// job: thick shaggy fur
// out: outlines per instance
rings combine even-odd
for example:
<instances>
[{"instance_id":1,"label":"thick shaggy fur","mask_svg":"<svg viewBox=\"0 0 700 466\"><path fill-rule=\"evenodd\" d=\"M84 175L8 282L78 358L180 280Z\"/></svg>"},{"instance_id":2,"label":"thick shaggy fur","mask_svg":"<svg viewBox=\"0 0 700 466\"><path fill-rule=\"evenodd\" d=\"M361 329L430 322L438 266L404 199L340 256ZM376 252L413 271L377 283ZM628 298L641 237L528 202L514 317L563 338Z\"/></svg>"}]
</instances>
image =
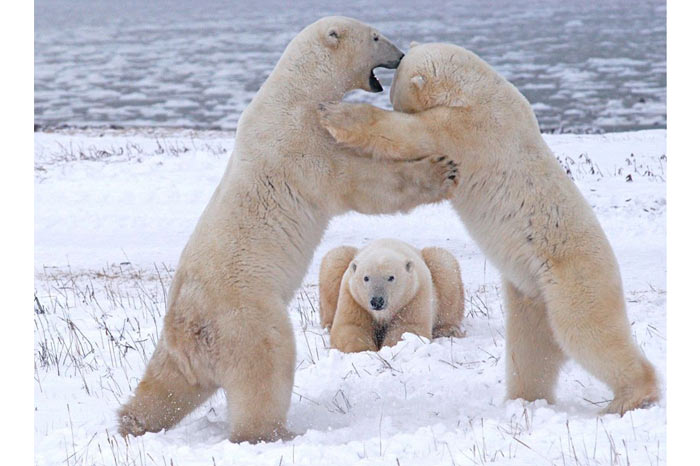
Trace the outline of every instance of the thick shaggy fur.
<instances>
[{"instance_id":1,"label":"thick shaggy fur","mask_svg":"<svg viewBox=\"0 0 700 466\"><path fill-rule=\"evenodd\" d=\"M299 284L331 217L351 210L372 214L408 211L417 205L446 199L456 185L455 163L436 156L409 163L358 157L352 150L340 148L319 124L317 110L321 101L338 100L350 89L378 90L370 78L372 69L378 66L396 67L403 53L370 26L343 17L328 17L308 26L291 42L273 71L240 118L234 151L223 176L182 253L169 294L163 334L135 394L119 411L120 433L137 435L169 428L206 399L218 386L225 389L231 424L231 441L258 441L290 437L285 426L294 377L295 344L286 308Z\"/></svg>"},{"instance_id":2,"label":"thick shaggy fur","mask_svg":"<svg viewBox=\"0 0 700 466\"><path fill-rule=\"evenodd\" d=\"M473 238L502 273L507 305L507 397L552 401L559 368L568 355L614 390L614 398L605 411L620 413L656 402L659 396L655 371L634 342L626 314L622 283L614 253L590 206L560 166L542 138L535 117L527 100L509 83L473 53L451 44L428 44L412 47L396 72L391 97L395 112L389 112L367 105L333 104L321 111L322 123L340 143L366 151L381 159L413 159L427 153L442 153L461 163L462 182L451 201Z\"/></svg>"},{"instance_id":3,"label":"thick shaggy fur","mask_svg":"<svg viewBox=\"0 0 700 466\"><path fill-rule=\"evenodd\" d=\"M448 251L433 246L420 251L401 241L390 239L382 239L374 241L359 251L354 247L344 246L333 249L324 256L321 266L319 279L320 295L320 310L322 325L331 329L331 346L344 352L375 351L382 347L395 345L406 331L428 338L447 336L464 336L459 327L464 315L464 289L458 262ZM371 302L380 296L385 305L380 309L373 308Z\"/></svg>"}]
</instances>

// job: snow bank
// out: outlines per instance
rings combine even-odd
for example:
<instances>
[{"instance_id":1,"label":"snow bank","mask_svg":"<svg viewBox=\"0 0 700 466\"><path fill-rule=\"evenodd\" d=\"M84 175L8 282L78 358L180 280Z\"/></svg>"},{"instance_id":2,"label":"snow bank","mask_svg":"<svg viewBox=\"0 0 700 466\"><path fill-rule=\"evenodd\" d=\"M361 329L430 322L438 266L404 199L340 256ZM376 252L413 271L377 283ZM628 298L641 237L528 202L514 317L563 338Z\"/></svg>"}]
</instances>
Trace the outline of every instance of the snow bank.
<instances>
[{"instance_id":1,"label":"snow bank","mask_svg":"<svg viewBox=\"0 0 700 466\"><path fill-rule=\"evenodd\" d=\"M620 416L595 416L612 394L573 362L566 365L559 381L557 405L504 400L504 320L498 274L484 259L448 204L421 207L408 215L368 217L353 213L334 219L326 233L302 287L289 309L295 328L298 365L288 425L300 435L291 442L253 445L228 443L224 397L219 393L173 429L124 442L115 432L115 410L134 388L151 353L161 327L165 295L180 252L223 172L233 141L232 134L162 131L150 133L128 132L36 133L35 138L35 449L36 464L316 464L426 465L451 464L660 464L665 462L666 403ZM396 237L420 247L437 244L450 250L460 261L467 294L466 338L426 341L410 334L398 345L378 352L347 355L328 349L328 334L318 326L317 281L319 261L326 251L340 244L361 245L376 237ZM666 373L666 182L665 130L599 135L545 135L550 146L592 205L610 239L620 262L634 335L664 382Z\"/></svg>"}]
</instances>

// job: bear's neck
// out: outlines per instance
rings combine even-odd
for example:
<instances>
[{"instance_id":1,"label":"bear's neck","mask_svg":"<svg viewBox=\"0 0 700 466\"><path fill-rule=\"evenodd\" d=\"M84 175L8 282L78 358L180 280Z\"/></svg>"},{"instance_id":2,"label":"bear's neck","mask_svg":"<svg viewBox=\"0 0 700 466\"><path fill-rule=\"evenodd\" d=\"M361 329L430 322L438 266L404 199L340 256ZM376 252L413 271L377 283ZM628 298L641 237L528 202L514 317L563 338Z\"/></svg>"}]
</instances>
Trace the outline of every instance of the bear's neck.
<instances>
[{"instance_id":1,"label":"bear's neck","mask_svg":"<svg viewBox=\"0 0 700 466\"><path fill-rule=\"evenodd\" d=\"M312 49L302 53L287 49L275 68L260 90L263 91L277 102L283 102L290 105L311 104L341 100L344 95L355 87L352 84L352 76L345 70L337 71L334 67L333 59L326 51Z\"/></svg>"},{"instance_id":2,"label":"bear's neck","mask_svg":"<svg viewBox=\"0 0 700 466\"><path fill-rule=\"evenodd\" d=\"M504 131L503 125L509 126L513 125L518 128L524 129L528 132L535 130L539 135L539 127L533 111L528 101L518 90L514 85L498 74L495 70L484 64L483 68L473 70L464 81L462 86L463 94L463 104L471 108L476 117L488 122L490 127L496 131Z\"/></svg>"}]
</instances>

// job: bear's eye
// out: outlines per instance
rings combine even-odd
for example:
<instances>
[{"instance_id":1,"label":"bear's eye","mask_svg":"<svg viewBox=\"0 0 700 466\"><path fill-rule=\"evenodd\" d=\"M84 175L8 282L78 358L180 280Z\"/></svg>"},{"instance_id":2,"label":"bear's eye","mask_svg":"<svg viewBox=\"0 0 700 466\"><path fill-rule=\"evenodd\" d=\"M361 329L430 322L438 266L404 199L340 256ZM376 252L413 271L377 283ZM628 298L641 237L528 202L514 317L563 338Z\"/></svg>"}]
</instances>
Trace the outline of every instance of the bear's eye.
<instances>
[{"instance_id":1,"label":"bear's eye","mask_svg":"<svg viewBox=\"0 0 700 466\"><path fill-rule=\"evenodd\" d=\"M378 35L376 34L373 35L373 40L376 41L380 40L379 39Z\"/></svg>"},{"instance_id":2,"label":"bear's eye","mask_svg":"<svg viewBox=\"0 0 700 466\"><path fill-rule=\"evenodd\" d=\"M395 277L393 275L391 276L390 276L386 279L390 282L394 281Z\"/></svg>"},{"instance_id":3,"label":"bear's eye","mask_svg":"<svg viewBox=\"0 0 700 466\"><path fill-rule=\"evenodd\" d=\"M369 280L369 277L368 276L364 276L363 280L366 282L370 281Z\"/></svg>"}]
</instances>

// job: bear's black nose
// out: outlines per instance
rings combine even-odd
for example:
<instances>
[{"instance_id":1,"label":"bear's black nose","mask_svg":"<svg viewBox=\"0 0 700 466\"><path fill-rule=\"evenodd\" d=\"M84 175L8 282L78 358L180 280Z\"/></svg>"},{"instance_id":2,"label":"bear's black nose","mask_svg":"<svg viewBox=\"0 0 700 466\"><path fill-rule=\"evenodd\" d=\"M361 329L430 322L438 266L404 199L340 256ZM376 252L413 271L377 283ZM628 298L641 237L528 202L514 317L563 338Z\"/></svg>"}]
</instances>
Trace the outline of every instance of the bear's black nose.
<instances>
[{"instance_id":1,"label":"bear's black nose","mask_svg":"<svg viewBox=\"0 0 700 466\"><path fill-rule=\"evenodd\" d=\"M381 310L384 308L385 302L384 298L382 297L372 297L370 301L370 304L373 310Z\"/></svg>"}]
</instances>

